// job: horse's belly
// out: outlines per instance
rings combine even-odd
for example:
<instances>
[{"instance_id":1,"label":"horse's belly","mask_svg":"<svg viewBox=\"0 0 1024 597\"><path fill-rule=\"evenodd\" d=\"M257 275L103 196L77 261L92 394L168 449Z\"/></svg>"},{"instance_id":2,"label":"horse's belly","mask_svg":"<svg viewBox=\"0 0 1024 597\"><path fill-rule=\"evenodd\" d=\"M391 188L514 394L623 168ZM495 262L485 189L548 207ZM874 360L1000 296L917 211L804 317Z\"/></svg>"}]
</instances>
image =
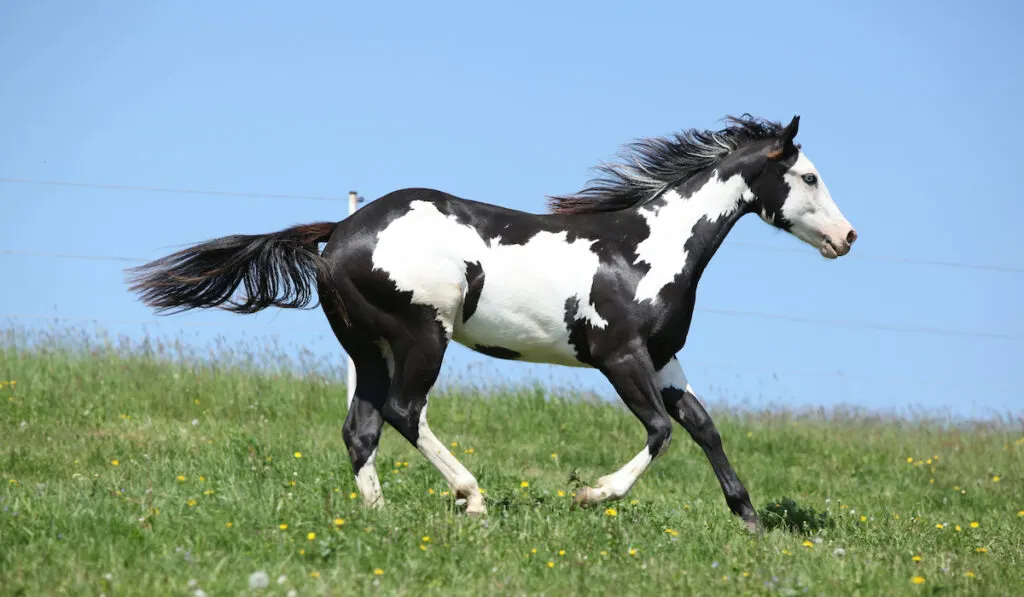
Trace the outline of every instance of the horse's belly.
<instances>
[{"instance_id":1,"label":"horse's belly","mask_svg":"<svg viewBox=\"0 0 1024 597\"><path fill-rule=\"evenodd\" d=\"M481 306L466 323L456 323L453 340L479 352L500 358L539 363L547 363L581 367L588 367L577 359L575 348L570 342L569 333L564 320L564 307L560 310L552 309L553 305L545 305L543 300L531 303L508 298L502 305Z\"/></svg>"}]
</instances>

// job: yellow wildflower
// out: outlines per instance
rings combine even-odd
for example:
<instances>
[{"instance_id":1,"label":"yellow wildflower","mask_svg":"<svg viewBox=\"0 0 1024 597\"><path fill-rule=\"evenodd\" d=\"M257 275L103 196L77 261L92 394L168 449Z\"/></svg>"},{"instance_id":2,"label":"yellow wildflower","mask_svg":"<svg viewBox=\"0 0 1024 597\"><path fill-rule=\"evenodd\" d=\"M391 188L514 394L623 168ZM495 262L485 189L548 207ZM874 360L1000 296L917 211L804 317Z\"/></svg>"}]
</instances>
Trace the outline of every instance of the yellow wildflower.
<instances>
[{"instance_id":1,"label":"yellow wildflower","mask_svg":"<svg viewBox=\"0 0 1024 597\"><path fill-rule=\"evenodd\" d=\"M201 482L205 482L206 480L205 476L200 475L199 480Z\"/></svg>"},{"instance_id":2,"label":"yellow wildflower","mask_svg":"<svg viewBox=\"0 0 1024 597\"><path fill-rule=\"evenodd\" d=\"M911 582L914 584L918 584L919 585L924 583L925 582L925 578L921 576L915 576L911 578Z\"/></svg>"},{"instance_id":3,"label":"yellow wildflower","mask_svg":"<svg viewBox=\"0 0 1024 597\"><path fill-rule=\"evenodd\" d=\"M600 553L601 556L608 556L608 552L603 550Z\"/></svg>"},{"instance_id":4,"label":"yellow wildflower","mask_svg":"<svg viewBox=\"0 0 1024 597\"><path fill-rule=\"evenodd\" d=\"M314 578L319 578L320 576L320 572L316 571L312 571L314 572L311 572L311 577Z\"/></svg>"},{"instance_id":5,"label":"yellow wildflower","mask_svg":"<svg viewBox=\"0 0 1024 597\"><path fill-rule=\"evenodd\" d=\"M631 547L630 549L629 547L628 554L631 556L635 556L637 553L637 548L635 548Z\"/></svg>"},{"instance_id":6,"label":"yellow wildflower","mask_svg":"<svg viewBox=\"0 0 1024 597\"><path fill-rule=\"evenodd\" d=\"M454 442L454 441L450 443L451 447L456 447L458 446L458 442Z\"/></svg>"},{"instance_id":7,"label":"yellow wildflower","mask_svg":"<svg viewBox=\"0 0 1024 597\"><path fill-rule=\"evenodd\" d=\"M906 460L907 463L912 463L914 459L912 458L914 457L908 457Z\"/></svg>"},{"instance_id":8,"label":"yellow wildflower","mask_svg":"<svg viewBox=\"0 0 1024 597\"><path fill-rule=\"evenodd\" d=\"M521 488L525 488L529 487L529 482L524 480L525 481L521 481L520 486Z\"/></svg>"},{"instance_id":9,"label":"yellow wildflower","mask_svg":"<svg viewBox=\"0 0 1024 597\"><path fill-rule=\"evenodd\" d=\"M1024 510L1019 510L1017 514L1018 517L1024 517Z\"/></svg>"},{"instance_id":10,"label":"yellow wildflower","mask_svg":"<svg viewBox=\"0 0 1024 597\"><path fill-rule=\"evenodd\" d=\"M986 547L978 547L977 549L976 547L976 552L981 553L987 553L987 551L988 551Z\"/></svg>"},{"instance_id":11,"label":"yellow wildflower","mask_svg":"<svg viewBox=\"0 0 1024 597\"><path fill-rule=\"evenodd\" d=\"M942 529L944 528L944 524L942 523L938 523L934 526L938 529Z\"/></svg>"},{"instance_id":12,"label":"yellow wildflower","mask_svg":"<svg viewBox=\"0 0 1024 597\"><path fill-rule=\"evenodd\" d=\"M186 479L187 478L183 475L179 475L178 474L177 479L180 482L184 482Z\"/></svg>"},{"instance_id":13,"label":"yellow wildflower","mask_svg":"<svg viewBox=\"0 0 1024 597\"><path fill-rule=\"evenodd\" d=\"M432 495L435 494L435 490L432 488L428 488L428 494Z\"/></svg>"},{"instance_id":14,"label":"yellow wildflower","mask_svg":"<svg viewBox=\"0 0 1024 597\"><path fill-rule=\"evenodd\" d=\"M298 451L297 450L294 454L294 458L299 459L303 458L302 457L302 453Z\"/></svg>"},{"instance_id":15,"label":"yellow wildflower","mask_svg":"<svg viewBox=\"0 0 1024 597\"><path fill-rule=\"evenodd\" d=\"M999 475L995 475L992 477L992 481L996 483L1000 482L1001 479Z\"/></svg>"},{"instance_id":16,"label":"yellow wildflower","mask_svg":"<svg viewBox=\"0 0 1024 597\"><path fill-rule=\"evenodd\" d=\"M383 575L384 573L384 571L380 568L375 568L373 572L374 575L379 576Z\"/></svg>"},{"instance_id":17,"label":"yellow wildflower","mask_svg":"<svg viewBox=\"0 0 1024 597\"><path fill-rule=\"evenodd\" d=\"M915 562L920 562L922 559L923 558L919 555L914 555L911 559Z\"/></svg>"},{"instance_id":18,"label":"yellow wildflower","mask_svg":"<svg viewBox=\"0 0 1024 597\"><path fill-rule=\"evenodd\" d=\"M228 528L232 528L233 526L233 522L229 521L225 523L225 527Z\"/></svg>"},{"instance_id":19,"label":"yellow wildflower","mask_svg":"<svg viewBox=\"0 0 1024 597\"><path fill-rule=\"evenodd\" d=\"M969 570L964 573L964 576L969 578L973 578L976 576L975 573Z\"/></svg>"},{"instance_id":20,"label":"yellow wildflower","mask_svg":"<svg viewBox=\"0 0 1024 597\"><path fill-rule=\"evenodd\" d=\"M678 536L678 532L673 529L669 528L665 528L665 533L669 534L672 536Z\"/></svg>"},{"instance_id":21,"label":"yellow wildflower","mask_svg":"<svg viewBox=\"0 0 1024 597\"><path fill-rule=\"evenodd\" d=\"M343 526L345 524L345 520L341 518L335 518L333 522L334 526L337 527Z\"/></svg>"},{"instance_id":22,"label":"yellow wildflower","mask_svg":"<svg viewBox=\"0 0 1024 597\"><path fill-rule=\"evenodd\" d=\"M315 532L311 532L307 534L307 539L311 541L315 540L316 539L316 535Z\"/></svg>"},{"instance_id":23,"label":"yellow wildflower","mask_svg":"<svg viewBox=\"0 0 1024 597\"><path fill-rule=\"evenodd\" d=\"M955 529L956 532L960 532L962 530L960 525L955 525L954 529Z\"/></svg>"},{"instance_id":24,"label":"yellow wildflower","mask_svg":"<svg viewBox=\"0 0 1024 597\"><path fill-rule=\"evenodd\" d=\"M352 500L357 499L358 495L356 492L351 492L349 495L349 499Z\"/></svg>"},{"instance_id":25,"label":"yellow wildflower","mask_svg":"<svg viewBox=\"0 0 1024 597\"><path fill-rule=\"evenodd\" d=\"M814 547L814 543L809 540L806 540L801 544L805 547L809 548L813 548Z\"/></svg>"},{"instance_id":26,"label":"yellow wildflower","mask_svg":"<svg viewBox=\"0 0 1024 597\"><path fill-rule=\"evenodd\" d=\"M551 453L550 457L553 459L557 459L558 457L557 453Z\"/></svg>"},{"instance_id":27,"label":"yellow wildflower","mask_svg":"<svg viewBox=\"0 0 1024 597\"><path fill-rule=\"evenodd\" d=\"M547 567L550 568L554 568L555 564L553 561L548 561L547 563Z\"/></svg>"},{"instance_id":28,"label":"yellow wildflower","mask_svg":"<svg viewBox=\"0 0 1024 597\"><path fill-rule=\"evenodd\" d=\"M566 495L564 490L558 490L557 493L558 497L565 497L565 495Z\"/></svg>"},{"instance_id":29,"label":"yellow wildflower","mask_svg":"<svg viewBox=\"0 0 1024 597\"><path fill-rule=\"evenodd\" d=\"M116 467L119 466L119 460L115 459L114 459L112 460L111 461L111 465Z\"/></svg>"},{"instance_id":30,"label":"yellow wildflower","mask_svg":"<svg viewBox=\"0 0 1024 597\"><path fill-rule=\"evenodd\" d=\"M792 555L790 551L786 549L783 549L781 553L784 555Z\"/></svg>"},{"instance_id":31,"label":"yellow wildflower","mask_svg":"<svg viewBox=\"0 0 1024 597\"><path fill-rule=\"evenodd\" d=\"M612 517L617 516L617 512L615 508L608 507L604 512L606 516L610 516Z\"/></svg>"},{"instance_id":32,"label":"yellow wildflower","mask_svg":"<svg viewBox=\"0 0 1024 597\"><path fill-rule=\"evenodd\" d=\"M970 527L973 528L977 528L980 526L979 522L975 521L973 521L970 523Z\"/></svg>"},{"instance_id":33,"label":"yellow wildflower","mask_svg":"<svg viewBox=\"0 0 1024 597\"><path fill-rule=\"evenodd\" d=\"M532 548L531 550L531 554L536 554L537 552L537 548Z\"/></svg>"},{"instance_id":34,"label":"yellow wildflower","mask_svg":"<svg viewBox=\"0 0 1024 597\"><path fill-rule=\"evenodd\" d=\"M288 528L288 524L286 523L282 523L279 525L279 529L282 530L287 530Z\"/></svg>"},{"instance_id":35,"label":"yellow wildflower","mask_svg":"<svg viewBox=\"0 0 1024 597\"><path fill-rule=\"evenodd\" d=\"M426 551L427 548L426 545L422 544L420 544L419 547L422 551Z\"/></svg>"},{"instance_id":36,"label":"yellow wildflower","mask_svg":"<svg viewBox=\"0 0 1024 597\"><path fill-rule=\"evenodd\" d=\"M867 519L866 515L861 515L860 517L860 521L863 522L867 521Z\"/></svg>"},{"instance_id":37,"label":"yellow wildflower","mask_svg":"<svg viewBox=\"0 0 1024 597\"><path fill-rule=\"evenodd\" d=\"M431 539L430 538L429 536L424 536L420 539L424 543L429 543Z\"/></svg>"},{"instance_id":38,"label":"yellow wildflower","mask_svg":"<svg viewBox=\"0 0 1024 597\"><path fill-rule=\"evenodd\" d=\"M187 501L187 505L190 507L194 507L197 503L195 499L190 499Z\"/></svg>"},{"instance_id":39,"label":"yellow wildflower","mask_svg":"<svg viewBox=\"0 0 1024 597\"><path fill-rule=\"evenodd\" d=\"M216 492L213 490L209 489L204 491L204 495L210 496L208 495L212 495Z\"/></svg>"}]
</instances>

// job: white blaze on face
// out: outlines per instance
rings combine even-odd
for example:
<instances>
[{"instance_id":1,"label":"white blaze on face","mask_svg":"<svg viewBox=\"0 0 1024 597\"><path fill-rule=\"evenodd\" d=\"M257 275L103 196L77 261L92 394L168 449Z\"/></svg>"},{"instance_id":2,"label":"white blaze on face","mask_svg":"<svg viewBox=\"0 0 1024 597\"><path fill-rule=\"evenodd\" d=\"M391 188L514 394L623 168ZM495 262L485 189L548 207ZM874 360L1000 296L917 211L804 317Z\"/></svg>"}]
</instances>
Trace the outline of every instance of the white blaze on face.
<instances>
[{"instance_id":1,"label":"white blaze on face","mask_svg":"<svg viewBox=\"0 0 1024 597\"><path fill-rule=\"evenodd\" d=\"M784 175L784 180L791 188L780 209L780 215L792 223L791 233L809 244L822 250L823 254L830 250L834 256L835 250L822 247L826 236L838 247L846 243L846 239L852 228L833 200L827 187L811 161L801 152L795 163ZM803 179L809 173L816 178L815 184L809 184Z\"/></svg>"},{"instance_id":2,"label":"white blaze on face","mask_svg":"<svg viewBox=\"0 0 1024 597\"><path fill-rule=\"evenodd\" d=\"M636 263L645 262L651 266L637 287L634 301L655 300L663 287L672 282L676 275L682 272L688 257L685 244L692 235L694 226L703 218L712 223L737 211L744 199L749 198L749 188L741 175L737 174L723 181L716 171L706 184L686 199L673 189L664 194L665 204L659 207L641 210L640 214L645 218L650 231L649 236L638 244Z\"/></svg>"}]
</instances>

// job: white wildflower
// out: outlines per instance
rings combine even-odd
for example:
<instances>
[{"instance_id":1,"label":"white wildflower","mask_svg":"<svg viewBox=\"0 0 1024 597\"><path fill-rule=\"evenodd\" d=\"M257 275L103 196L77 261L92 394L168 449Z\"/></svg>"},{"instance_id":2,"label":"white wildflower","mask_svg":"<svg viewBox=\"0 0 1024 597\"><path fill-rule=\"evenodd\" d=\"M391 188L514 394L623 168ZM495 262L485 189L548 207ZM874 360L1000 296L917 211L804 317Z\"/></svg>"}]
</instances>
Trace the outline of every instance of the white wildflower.
<instances>
[{"instance_id":1,"label":"white wildflower","mask_svg":"<svg viewBox=\"0 0 1024 597\"><path fill-rule=\"evenodd\" d=\"M259 570L251 574L248 581L250 590L253 590L267 587L269 584L269 577L267 573L261 570Z\"/></svg>"}]
</instances>

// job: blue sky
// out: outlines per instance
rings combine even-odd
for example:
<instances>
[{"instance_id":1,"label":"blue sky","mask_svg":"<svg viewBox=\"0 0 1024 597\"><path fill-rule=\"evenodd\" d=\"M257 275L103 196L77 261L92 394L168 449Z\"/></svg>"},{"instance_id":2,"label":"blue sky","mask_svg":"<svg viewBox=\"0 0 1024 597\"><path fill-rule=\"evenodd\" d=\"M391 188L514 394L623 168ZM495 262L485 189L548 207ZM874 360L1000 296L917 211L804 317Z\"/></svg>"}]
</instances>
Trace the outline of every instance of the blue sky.
<instances>
[{"instance_id":1,"label":"blue sky","mask_svg":"<svg viewBox=\"0 0 1024 597\"><path fill-rule=\"evenodd\" d=\"M41 1L0 4L0 178L343 197L352 188L370 200L397 188L420 185L532 212L543 212L545 195L577 191L595 172L591 169L634 138L719 126L722 116L747 112L784 121L801 114L800 141L861 238L850 255L834 262L750 216L741 221L700 282L697 312L682 359L692 383L712 405L722 400L759 406L853 405L873 409L937 409L975 416L1022 410L1022 273L904 263L898 259L950 261L1024 268L1020 229L1024 206L1019 189L1022 125L1017 113L1024 80L1024 42L1018 32L1024 5L1012 2L721 3L408 3L62 3ZM269 232L299 222L343 219L346 202L214 196L0 182L0 249L154 258L182 245L225 234ZM218 335L259 348L266 337L345 361L320 312L271 311L245 317L216 312L181 314L149 328L123 320L154 319L123 285L122 263L0 254L0 314L93 317L108 329L140 337L144 329L204 345ZM565 381L610 392L593 371L497 362L454 346L444 374ZM722 314L714 309L764 312L816 319L1000 333L1010 338L894 331ZM21 325L48 325L29 317Z\"/></svg>"}]
</instances>

